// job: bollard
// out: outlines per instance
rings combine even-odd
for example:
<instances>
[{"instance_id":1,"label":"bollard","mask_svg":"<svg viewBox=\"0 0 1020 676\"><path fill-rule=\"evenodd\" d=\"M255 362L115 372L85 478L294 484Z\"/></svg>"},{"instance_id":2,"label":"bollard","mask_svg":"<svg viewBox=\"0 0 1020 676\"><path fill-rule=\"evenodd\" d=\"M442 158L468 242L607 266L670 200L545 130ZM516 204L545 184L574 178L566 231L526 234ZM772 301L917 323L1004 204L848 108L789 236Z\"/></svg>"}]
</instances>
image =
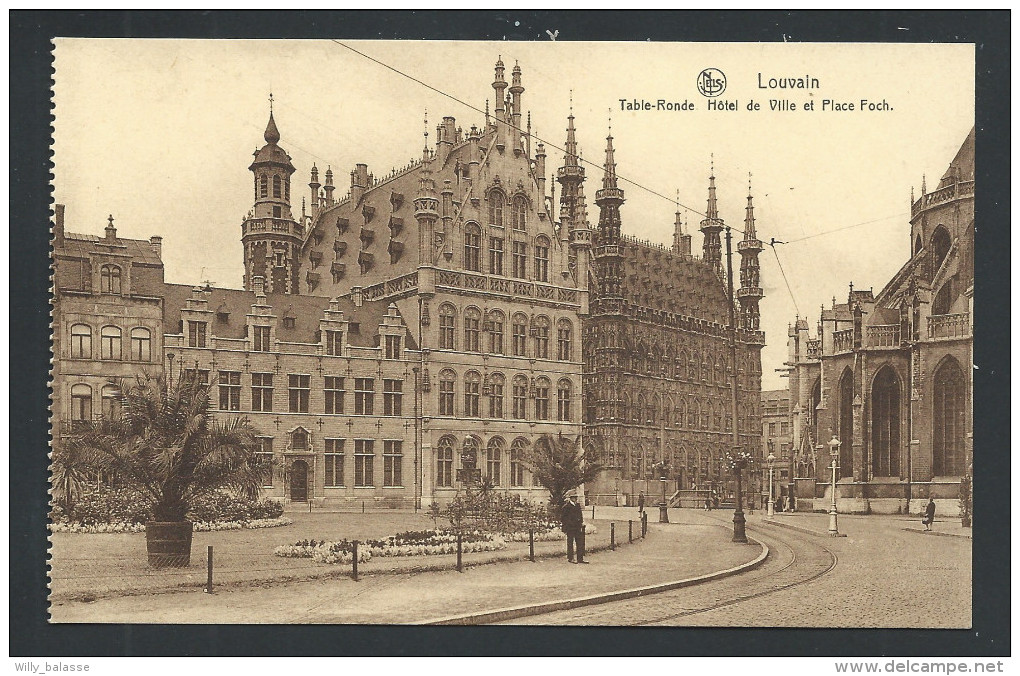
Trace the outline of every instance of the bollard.
<instances>
[{"instance_id":1,"label":"bollard","mask_svg":"<svg viewBox=\"0 0 1020 676\"><path fill-rule=\"evenodd\" d=\"M610 549L615 551L616 547L615 536L615 522L611 522L610 535Z\"/></svg>"},{"instance_id":2,"label":"bollard","mask_svg":"<svg viewBox=\"0 0 1020 676\"><path fill-rule=\"evenodd\" d=\"M352 578L354 581L358 581L358 577L359 541L354 540L352 544Z\"/></svg>"},{"instance_id":3,"label":"bollard","mask_svg":"<svg viewBox=\"0 0 1020 676\"><path fill-rule=\"evenodd\" d=\"M308 510L310 514L312 511L312 501L310 497L308 500Z\"/></svg>"},{"instance_id":4,"label":"bollard","mask_svg":"<svg viewBox=\"0 0 1020 676\"><path fill-rule=\"evenodd\" d=\"M462 535L460 531L458 531L457 536L457 561L456 568L458 572L462 572Z\"/></svg>"},{"instance_id":5,"label":"bollard","mask_svg":"<svg viewBox=\"0 0 1020 676\"><path fill-rule=\"evenodd\" d=\"M592 515L591 517L594 521L595 517L595 505L593 502L592 507Z\"/></svg>"},{"instance_id":6,"label":"bollard","mask_svg":"<svg viewBox=\"0 0 1020 676\"><path fill-rule=\"evenodd\" d=\"M209 544L207 552L207 583L205 593L212 594L213 578L213 546Z\"/></svg>"},{"instance_id":7,"label":"bollard","mask_svg":"<svg viewBox=\"0 0 1020 676\"><path fill-rule=\"evenodd\" d=\"M628 520L628 542L630 545L633 541L633 522L632 520Z\"/></svg>"},{"instance_id":8,"label":"bollard","mask_svg":"<svg viewBox=\"0 0 1020 676\"><path fill-rule=\"evenodd\" d=\"M534 536L534 528L529 529L529 555L530 561L534 563L535 561Z\"/></svg>"},{"instance_id":9,"label":"bollard","mask_svg":"<svg viewBox=\"0 0 1020 676\"><path fill-rule=\"evenodd\" d=\"M642 518L642 532L641 537L644 538L647 532L648 524L647 513L645 513Z\"/></svg>"},{"instance_id":10,"label":"bollard","mask_svg":"<svg viewBox=\"0 0 1020 676\"><path fill-rule=\"evenodd\" d=\"M362 512L364 515L365 511L365 503L363 499L362 504Z\"/></svg>"}]
</instances>

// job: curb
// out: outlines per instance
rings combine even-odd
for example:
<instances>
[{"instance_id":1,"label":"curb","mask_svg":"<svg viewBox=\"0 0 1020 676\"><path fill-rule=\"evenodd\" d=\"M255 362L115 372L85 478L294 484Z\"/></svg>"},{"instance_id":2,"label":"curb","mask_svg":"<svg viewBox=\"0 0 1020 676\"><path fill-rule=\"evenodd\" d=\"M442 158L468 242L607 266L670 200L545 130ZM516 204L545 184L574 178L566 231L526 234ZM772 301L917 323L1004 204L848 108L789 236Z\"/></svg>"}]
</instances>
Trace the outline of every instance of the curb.
<instances>
[{"instance_id":1,"label":"curb","mask_svg":"<svg viewBox=\"0 0 1020 676\"><path fill-rule=\"evenodd\" d=\"M829 532L827 531L820 531L784 523L779 522L772 520L763 519L753 525L758 525L773 526L787 529L811 535L823 537L830 537ZM845 534L841 533L833 537L847 537Z\"/></svg>"},{"instance_id":2,"label":"curb","mask_svg":"<svg viewBox=\"0 0 1020 676\"><path fill-rule=\"evenodd\" d=\"M927 535L931 535L945 537L952 537L969 540L973 540L973 536L952 533L933 531L927 531L920 529L905 527L901 529L904 531Z\"/></svg>"},{"instance_id":3,"label":"curb","mask_svg":"<svg viewBox=\"0 0 1020 676\"><path fill-rule=\"evenodd\" d=\"M759 545L762 550L758 556L749 562L724 570L682 580L589 596L475 613L464 614L412 623L418 625L472 625L499 622L530 616L629 599L691 586L728 577L757 568L764 562L769 553L769 549L764 543L749 537L748 540Z\"/></svg>"}]
</instances>

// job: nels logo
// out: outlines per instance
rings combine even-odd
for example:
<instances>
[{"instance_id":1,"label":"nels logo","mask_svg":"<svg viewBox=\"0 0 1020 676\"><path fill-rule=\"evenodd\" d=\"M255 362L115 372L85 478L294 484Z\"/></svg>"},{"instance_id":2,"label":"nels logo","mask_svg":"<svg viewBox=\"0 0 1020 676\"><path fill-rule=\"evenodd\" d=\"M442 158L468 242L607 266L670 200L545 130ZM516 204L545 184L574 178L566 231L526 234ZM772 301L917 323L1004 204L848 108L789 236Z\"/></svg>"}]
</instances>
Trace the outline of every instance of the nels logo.
<instances>
[{"instance_id":1,"label":"nels logo","mask_svg":"<svg viewBox=\"0 0 1020 676\"><path fill-rule=\"evenodd\" d=\"M721 70L714 68L708 68L703 70L698 74L697 81L698 90L704 97L716 97L720 95L725 91L727 82L725 74Z\"/></svg>"}]
</instances>

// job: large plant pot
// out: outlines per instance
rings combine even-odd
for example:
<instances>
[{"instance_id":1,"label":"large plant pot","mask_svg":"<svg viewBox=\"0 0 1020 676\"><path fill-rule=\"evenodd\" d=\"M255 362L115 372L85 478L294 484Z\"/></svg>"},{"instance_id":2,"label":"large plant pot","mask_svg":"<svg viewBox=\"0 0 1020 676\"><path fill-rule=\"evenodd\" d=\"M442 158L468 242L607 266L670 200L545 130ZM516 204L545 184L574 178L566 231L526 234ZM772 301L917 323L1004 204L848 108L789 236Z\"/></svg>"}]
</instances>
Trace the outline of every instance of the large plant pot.
<instances>
[{"instance_id":1,"label":"large plant pot","mask_svg":"<svg viewBox=\"0 0 1020 676\"><path fill-rule=\"evenodd\" d=\"M193 534L193 525L190 521L170 522L157 522L151 521L146 523L146 541L149 566L157 568L168 567L187 567L190 563L190 557Z\"/></svg>"}]
</instances>

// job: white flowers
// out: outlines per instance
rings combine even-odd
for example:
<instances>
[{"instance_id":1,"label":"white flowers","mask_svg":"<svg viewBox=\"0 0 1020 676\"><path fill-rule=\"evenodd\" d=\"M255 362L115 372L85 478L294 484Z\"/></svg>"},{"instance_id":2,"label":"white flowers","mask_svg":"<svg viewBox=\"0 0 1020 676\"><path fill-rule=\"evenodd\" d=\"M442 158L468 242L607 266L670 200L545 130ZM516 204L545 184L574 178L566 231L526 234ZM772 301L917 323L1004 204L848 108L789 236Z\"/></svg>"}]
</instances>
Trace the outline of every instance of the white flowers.
<instances>
[{"instance_id":1,"label":"white flowers","mask_svg":"<svg viewBox=\"0 0 1020 676\"><path fill-rule=\"evenodd\" d=\"M358 545L359 562L367 561L374 557L423 556L453 554L457 552L457 536L453 533L438 530L408 533L377 540L368 540ZM275 556L295 558L311 558L318 563L337 564L350 564L353 558L353 543L346 540L340 542L305 540L291 545L280 546L274 549ZM462 535L461 552L466 553L502 550L508 546L504 537L476 531Z\"/></svg>"},{"instance_id":2,"label":"white flowers","mask_svg":"<svg viewBox=\"0 0 1020 676\"><path fill-rule=\"evenodd\" d=\"M88 534L111 533L136 533L145 531L145 525L141 523L130 523L124 522L91 524L85 525L75 522L56 522L49 525L53 533L58 532ZM266 528L289 525L293 523L291 519L284 517L272 519L260 519L244 521L206 522L193 522L193 532L204 532Z\"/></svg>"}]
</instances>

